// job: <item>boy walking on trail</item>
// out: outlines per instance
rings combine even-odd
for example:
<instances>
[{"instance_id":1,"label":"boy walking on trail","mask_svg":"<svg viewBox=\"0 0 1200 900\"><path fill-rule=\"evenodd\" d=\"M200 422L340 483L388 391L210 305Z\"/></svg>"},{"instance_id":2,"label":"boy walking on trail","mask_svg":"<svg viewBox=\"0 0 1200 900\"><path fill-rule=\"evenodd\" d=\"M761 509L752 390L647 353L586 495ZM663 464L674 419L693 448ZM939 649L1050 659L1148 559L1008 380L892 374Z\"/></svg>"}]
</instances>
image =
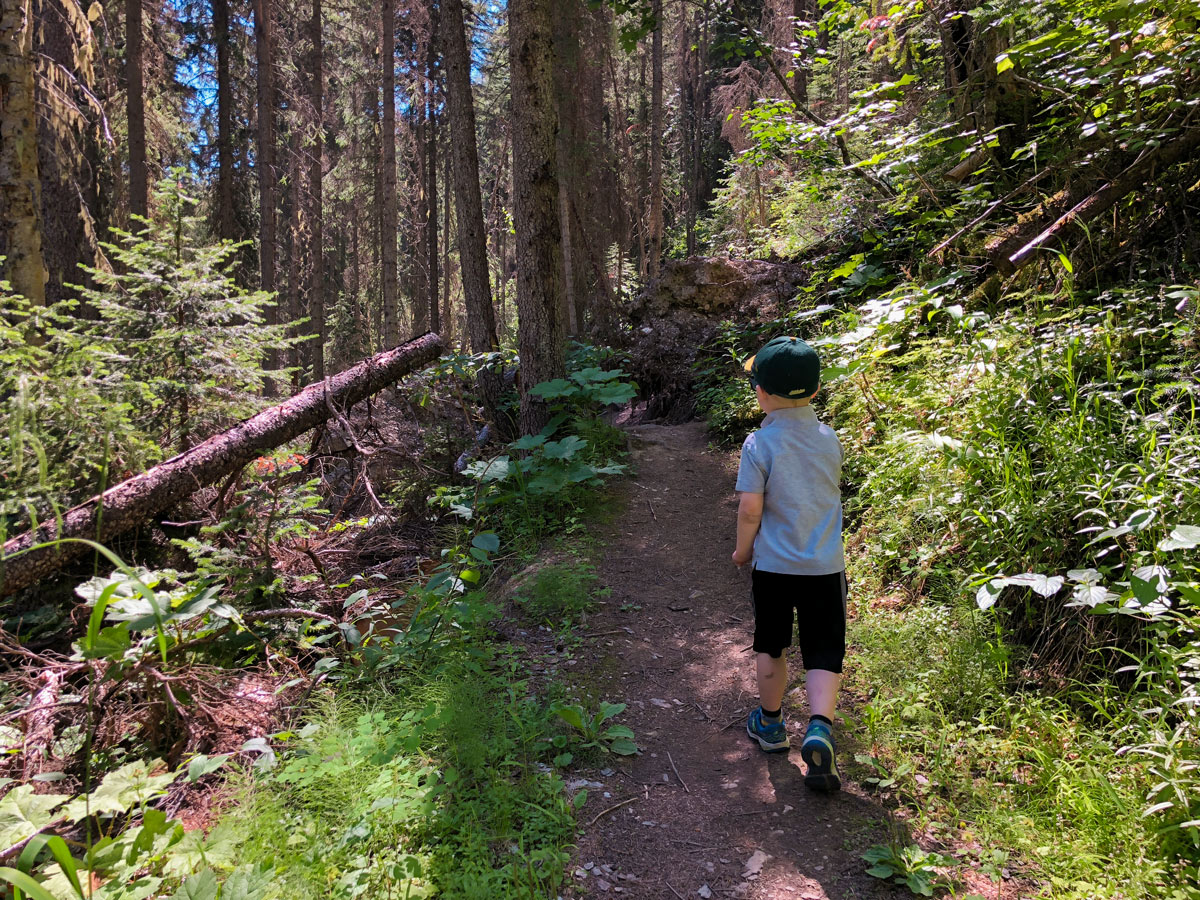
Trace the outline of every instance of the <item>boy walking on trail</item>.
<instances>
[{"instance_id":1,"label":"boy walking on trail","mask_svg":"<svg viewBox=\"0 0 1200 900\"><path fill-rule=\"evenodd\" d=\"M736 547L732 561L739 567L753 561L752 592L755 615L754 642L760 706L749 714L747 732L765 752L781 752L791 747L782 713L782 701L788 680L783 650L791 644L796 614L811 717L801 747L807 787L832 792L841 788L835 758L833 722L845 648L846 590L840 488L841 446L833 430L818 420L810 404L820 384L820 364L816 352L800 338L781 337L771 340L746 364L760 407L767 414L760 429L748 435L742 449L736 487L739 494Z\"/></svg>"}]
</instances>

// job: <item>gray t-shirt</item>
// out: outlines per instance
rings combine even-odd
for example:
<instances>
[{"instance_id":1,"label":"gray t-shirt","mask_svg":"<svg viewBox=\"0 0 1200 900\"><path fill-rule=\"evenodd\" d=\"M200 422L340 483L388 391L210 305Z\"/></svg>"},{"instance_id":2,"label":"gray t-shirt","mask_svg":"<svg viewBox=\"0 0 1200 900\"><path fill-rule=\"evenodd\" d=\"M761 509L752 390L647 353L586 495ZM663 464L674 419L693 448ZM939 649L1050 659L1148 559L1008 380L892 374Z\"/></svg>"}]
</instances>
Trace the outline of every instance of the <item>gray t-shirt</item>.
<instances>
[{"instance_id":1,"label":"gray t-shirt","mask_svg":"<svg viewBox=\"0 0 1200 900\"><path fill-rule=\"evenodd\" d=\"M760 570L785 574L822 575L843 571L842 512L840 493L841 446L833 429L819 421L811 406L781 409L766 416L761 428L747 437L742 448L736 491L764 494L763 519L754 544L754 564Z\"/></svg>"}]
</instances>

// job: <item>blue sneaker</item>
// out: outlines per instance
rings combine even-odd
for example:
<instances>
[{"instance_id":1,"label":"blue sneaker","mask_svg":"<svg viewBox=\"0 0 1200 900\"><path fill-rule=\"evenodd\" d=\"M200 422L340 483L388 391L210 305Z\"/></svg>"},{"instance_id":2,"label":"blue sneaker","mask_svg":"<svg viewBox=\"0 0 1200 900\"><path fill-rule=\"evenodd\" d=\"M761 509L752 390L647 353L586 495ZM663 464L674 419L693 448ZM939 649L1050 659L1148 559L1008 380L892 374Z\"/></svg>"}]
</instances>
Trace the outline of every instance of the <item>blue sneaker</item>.
<instances>
[{"instance_id":1,"label":"blue sneaker","mask_svg":"<svg viewBox=\"0 0 1200 900\"><path fill-rule=\"evenodd\" d=\"M790 743L783 720L774 723L768 722L763 719L761 706L754 709L750 714L747 721L747 734L758 743L763 752L781 752L789 749Z\"/></svg>"},{"instance_id":2,"label":"blue sneaker","mask_svg":"<svg viewBox=\"0 0 1200 900\"><path fill-rule=\"evenodd\" d=\"M801 747L801 756L807 768L805 783L809 788L824 792L833 792L839 790L841 785L836 766L835 755L836 749L831 726L820 720L811 720L808 726Z\"/></svg>"}]
</instances>

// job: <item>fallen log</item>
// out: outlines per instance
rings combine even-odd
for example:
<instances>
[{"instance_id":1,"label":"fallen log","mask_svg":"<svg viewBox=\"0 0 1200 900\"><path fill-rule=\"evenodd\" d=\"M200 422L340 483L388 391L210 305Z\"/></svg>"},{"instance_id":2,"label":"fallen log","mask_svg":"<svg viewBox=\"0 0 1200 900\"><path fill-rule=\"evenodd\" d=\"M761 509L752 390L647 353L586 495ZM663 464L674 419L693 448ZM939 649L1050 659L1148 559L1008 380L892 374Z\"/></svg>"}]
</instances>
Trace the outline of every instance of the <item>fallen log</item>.
<instances>
[{"instance_id":1,"label":"fallen log","mask_svg":"<svg viewBox=\"0 0 1200 900\"><path fill-rule=\"evenodd\" d=\"M0 596L7 596L30 585L87 551L87 545L73 542L40 547L61 538L84 538L103 543L147 520L197 490L235 472L261 454L295 438L331 417L335 408L347 409L439 356L444 346L439 335L429 333L364 361L324 381L309 386L292 397L67 511L60 519L50 521L5 543L0 558Z\"/></svg>"},{"instance_id":2,"label":"fallen log","mask_svg":"<svg viewBox=\"0 0 1200 900\"><path fill-rule=\"evenodd\" d=\"M1172 141L1157 146L1143 153L1117 176L1076 202L1075 196L1068 195L1067 209L1031 239L1021 241L1018 234L1010 237L992 251L994 267L1005 277L1013 275L1033 258L1041 247L1054 238L1061 243L1082 235L1087 225L1105 213L1126 196L1151 182L1155 168L1163 169L1189 158L1200 146L1200 126L1192 126Z\"/></svg>"}]
</instances>

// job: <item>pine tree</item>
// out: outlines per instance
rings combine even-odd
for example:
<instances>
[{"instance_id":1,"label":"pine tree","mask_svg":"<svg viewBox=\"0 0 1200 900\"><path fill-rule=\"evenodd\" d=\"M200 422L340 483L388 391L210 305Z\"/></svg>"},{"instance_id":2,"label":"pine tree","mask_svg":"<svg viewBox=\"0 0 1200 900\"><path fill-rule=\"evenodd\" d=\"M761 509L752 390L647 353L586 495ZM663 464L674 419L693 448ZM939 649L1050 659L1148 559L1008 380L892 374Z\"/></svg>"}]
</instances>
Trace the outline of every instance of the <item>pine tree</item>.
<instances>
[{"instance_id":1,"label":"pine tree","mask_svg":"<svg viewBox=\"0 0 1200 900\"><path fill-rule=\"evenodd\" d=\"M554 103L550 0L512 0L509 5L509 52L512 88L513 178L513 215L516 234L518 337L521 371L520 427L525 435L541 431L550 417L546 405L530 392L538 383L562 376L565 370L563 301L564 293L555 136L556 118Z\"/></svg>"}]
</instances>

